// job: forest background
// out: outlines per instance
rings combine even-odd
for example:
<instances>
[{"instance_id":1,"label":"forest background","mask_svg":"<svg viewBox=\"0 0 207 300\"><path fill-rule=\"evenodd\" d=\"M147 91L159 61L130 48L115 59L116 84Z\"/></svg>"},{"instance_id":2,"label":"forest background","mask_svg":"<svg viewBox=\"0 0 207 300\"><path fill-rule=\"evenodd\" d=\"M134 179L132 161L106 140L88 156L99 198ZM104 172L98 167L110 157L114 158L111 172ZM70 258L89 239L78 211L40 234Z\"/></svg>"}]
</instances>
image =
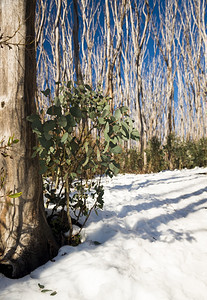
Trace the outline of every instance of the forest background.
<instances>
[{"instance_id":1,"label":"forest background","mask_svg":"<svg viewBox=\"0 0 207 300\"><path fill-rule=\"evenodd\" d=\"M38 0L36 10L37 82L36 101L38 111L46 111L54 96L58 96L60 92L60 83L71 81L73 85L77 82L87 84L94 89L101 88L106 96L110 96L110 106L112 111L121 105L127 105L130 109L130 113L140 134L139 142L129 141L123 144L124 151L119 158L122 172L155 172L165 169L169 169L199 166L205 166L207 162L207 19L207 0L162 1L106 0ZM41 91L49 89L50 93L48 98Z\"/></svg>"},{"instance_id":2,"label":"forest background","mask_svg":"<svg viewBox=\"0 0 207 300\"><path fill-rule=\"evenodd\" d=\"M104 202L103 197L104 191L97 174L112 176L120 171L117 159L120 163L122 172L157 172L165 169L203 167L207 162L206 114L207 80L207 39L206 20L207 0L169 1L107 0L103 1L81 0L24 0L12 1L5 0L0 2L0 9L1 95L0 117L1 121L0 198L0 271L12 278L19 278L29 273L40 265L57 255L59 247L65 244L76 245L80 242L80 232L90 216L92 210L102 209ZM46 207L51 203L55 205L49 215L45 213L42 178L39 173L39 166L44 178L44 193L47 200ZM137 142L137 133L133 124L141 136ZM38 145L32 131L36 133L38 140ZM77 233L73 231L75 225L79 228ZM129 117L134 118L134 125Z\"/></svg>"}]
</instances>

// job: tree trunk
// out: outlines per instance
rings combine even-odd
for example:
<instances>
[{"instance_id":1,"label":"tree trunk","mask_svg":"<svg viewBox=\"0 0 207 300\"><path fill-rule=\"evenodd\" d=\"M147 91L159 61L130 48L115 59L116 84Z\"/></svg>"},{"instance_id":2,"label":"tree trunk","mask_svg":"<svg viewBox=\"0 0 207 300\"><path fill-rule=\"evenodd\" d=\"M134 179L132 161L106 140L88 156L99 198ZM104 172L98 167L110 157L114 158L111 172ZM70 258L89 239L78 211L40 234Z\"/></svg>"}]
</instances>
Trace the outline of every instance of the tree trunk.
<instances>
[{"instance_id":1,"label":"tree trunk","mask_svg":"<svg viewBox=\"0 0 207 300\"><path fill-rule=\"evenodd\" d=\"M55 26L55 57L56 71L55 80L57 84L55 88L55 96L58 97L59 95L59 91L60 73L60 33L59 28L60 18L62 2L63 1L59 0L57 6L57 13L54 28Z\"/></svg>"},{"instance_id":2,"label":"tree trunk","mask_svg":"<svg viewBox=\"0 0 207 300\"><path fill-rule=\"evenodd\" d=\"M74 60L76 73L77 81L78 84L83 84L83 80L81 68L79 52L79 45L78 36L79 28L78 11L78 5L77 0L73 0L73 5L74 21L73 32L74 50Z\"/></svg>"},{"instance_id":3,"label":"tree trunk","mask_svg":"<svg viewBox=\"0 0 207 300\"><path fill-rule=\"evenodd\" d=\"M0 25L2 33L6 36L14 36L10 41L12 49L4 46L0 50L0 139L4 138L6 142L9 136L14 135L15 139L19 139L19 143L15 145L11 151L13 159L9 156L5 157L1 155L0 160L0 169L4 168L5 176L5 183L0 193L0 272L7 272L7 276L14 278L22 277L50 259L57 254L58 249L46 220L43 203L42 185L37 158L31 158L35 142L35 138L26 119L27 116L35 112L35 104L34 100L35 88L35 49L34 38L35 0L1 0L0 5ZM22 192L22 196L18 198L12 199L7 196L10 191L14 193L18 192Z\"/></svg>"}]
</instances>

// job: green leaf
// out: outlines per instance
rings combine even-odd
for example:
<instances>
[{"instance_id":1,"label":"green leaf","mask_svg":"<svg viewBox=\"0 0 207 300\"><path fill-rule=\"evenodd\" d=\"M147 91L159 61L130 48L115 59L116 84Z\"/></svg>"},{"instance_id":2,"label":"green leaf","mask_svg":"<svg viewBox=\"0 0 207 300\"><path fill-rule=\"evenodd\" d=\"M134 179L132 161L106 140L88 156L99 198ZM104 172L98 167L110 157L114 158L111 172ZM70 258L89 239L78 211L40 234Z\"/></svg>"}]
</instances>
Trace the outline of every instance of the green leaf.
<instances>
[{"instance_id":1,"label":"green leaf","mask_svg":"<svg viewBox=\"0 0 207 300\"><path fill-rule=\"evenodd\" d=\"M89 142L86 141L83 146L84 146L86 153L87 155L88 151L89 147L88 149Z\"/></svg>"},{"instance_id":2,"label":"green leaf","mask_svg":"<svg viewBox=\"0 0 207 300\"><path fill-rule=\"evenodd\" d=\"M106 142L110 142L110 138L107 132L105 130L104 133L104 137Z\"/></svg>"},{"instance_id":3,"label":"green leaf","mask_svg":"<svg viewBox=\"0 0 207 300\"><path fill-rule=\"evenodd\" d=\"M123 114L129 111L129 108L127 106L123 106L121 107L120 108L122 114Z\"/></svg>"},{"instance_id":4,"label":"green leaf","mask_svg":"<svg viewBox=\"0 0 207 300\"><path fill-rule=\"evenodd\" d=\"M119 171L119 167L115 162L111 162L109 165L109 169L113 172L114 175L117 175Z\"/></svg>"},{"instance_id":5,"label":"green leaf","mask_svg":"<svg viewBox=\"0 0 207 300\"><path fill-rule=\"evenodd\" d=\"M113 116L111 116L110 119L112 123L117 121L115 117Z\"/></svg>"},{"instance_id":6,"label":"green leaf","mask_svg":"<svg viewBox=\"0 0 207 300\"><path fill-rule=\"evenodd\" d=\"M70 114L66 116L67 124L69 127L73 127L77 125L76 124L74 117Z\"/></svg>"},{"instance_id":7,"label":"green leaf","mask_svg":"<svg viewBox=\"0 0 207 300\"><path fill-rule=\"evenodd\" d=\"M41 290L42 293L51 292L53 290L49 289L45 289Z\"/></svg>"},{"instance_id":8,"label":"green leaf","mask_svg":"<svg viewBox=\"0 0 207 300\"><path fill-rule=\"evenodd\" d=\"M26 121L33 122L36 120L40 120L40 118L38 114L33 114L29 116L28 115L26 119L28 120Z\"/></svg>"},{"instance_id":9,"label":"green leaf","mask_svg":"<svg viewBox=\"0 0 207 300\"><path fill-rule=\"evenodd\" d=\"M97 108L98 112L101 112L103 109L102 105L98 105Z\"/></svg>"},{"instance_id":10,"label":"green leaf","mask_svg":"<svg viewBox=\"0 0 207 300\"><path fill-rule=\"evenodd\" d=\"M79 107L77 106L73 107L71 107L70 110L71 114L75 117L77 118L81 118L82 117L82 113Z\"/></svg>"},{"instance_id":11,"label":"green leaf","mask_svg":"<svg viewBox=\"0 0 207 300\"><path fill-rule=\"evenodd\" d=\"M89 118L92 120L94 120L95 116L95 112L93 111L91 112L89 112Z\"/></svg>"},{"instance_id":12,"label":"green leaf","mask_svg":"<svg viewBox=\"0 0 207 300\"><path fill-rule=\"evenodd\" d=\"M67 133L69 132L65 132L62 137L61 140L62 144L63 143L67 140L69 134Z\"/></svg>"},{"instance_id":13,"label":"green leaf","mask_svg":"<svg viewBox=\"0 0 207 300\"><path fill-rule=\"evenodd\" d=\"M130 128L128 124L124 121L122 121L121 124L122 124L122 128L125 128L127 132L128 132Z\"/></svg>"},{"instance_id":14,"label":"green leaf","mask_svg":"<svg viewBox=\"0 0 207 300\"><path fill-rule=\"evenodd\" d=\"M59 97L55 97L54 100L54 102L55 106L59 107L60 105L60 101Z\"/></svg>"},{"instance_id":15,"label":"green leaf","mask_svg":"<svg viewBox=\"0 0 207 300\"><path fill-rule=\"evenodd\" d=\"M40 284L39 282L38 285L41 289L44 289L45 286Z\"/></svg>"},{"instance_id":16,"label":"green leaf","mask_svg":"<svg viewBox=\"0 0 207 300\"><path fill-rule=\"evenodd\" d=\"M121 117L121 112L119 108L117 109L116 109L115 113L114 117L115 115L116 120L119 120Z\"/></svg>"},{"instance_id":17,"label":"green leaf","mask_svg":"<svg viewBox=\"0 0 207 300\"><path fill-rule=\"evenodd\" d=\"M43 126L44 133L45 132L47 132L51 130L54 130L56 125L54 120L48 120L50 121L46 121Z\"/></svg>"},{"instance_id":18,"label":"green leaf","mask_svg":"<svg viewBox=\"0 0 207 300\"><path fill-rule=\"evenodd\" d=\"M105 121L103 117L99 117L98 120L98 121L101 125L106 123L105 122Z\"/></svg>"},{"instance_id":19,"label":"green leaf","mask_svg":"<svg viewBox=\"0 0 207 300\"><path fill-rule=\"evenodd\" d=\"M131 118L129 116L128 118L127 116L126 121L128 124L129 129L129 133L131 133L133 128L133 122Z\"/></svg>"},{"instance_id":20,"label":"green leaf","mask_svg":"<svg viewBox=\"0 0 207 300\"><path fill-rule=\"evenodd\" d=\"M109 142L107 142L104 149L103 153L106 153L108 151L109 147Z\"/></svg>"},{"instance_id":21,"label":"green leaf","mask_svg":"<svg viewBox=\"0 0 207 300\"><path fill-rule=\"evenodd\" d=\"M89 157L87 156L85 161L82 166L85 167L89 161Z\"/></svg>"},{"instance_id":22,"label":"green leaf","mask_svg":"<svg viewBox=\"0 0 207 300\"><path fill-rule=\"evenodd\" d=\"M72 85L72 81L68 81L67 84L67 88L71 89L69 88L71 88L73 84Z\"/></svg>"},{"instance_id":23,"label":"green leaf","mask_svg":"<svg viewBox=\"0 0 207 300\"><path fill-rule=\"evenodd\" d=\"M52 135L50 133L46 132L44 134L46 140L50 140L52 137Z\"/></svg>"},{"instance_id":24,"label":"green leaf","mask_svg":"<svg viewBox=\"0 0 207 300\"><path fill-rule=\"evenodd\" d=\"M58 293L55 291L51 293L50 296L54 296Z\"/></svg>"},{"instance_id":25,"label":"green leaf","mask_svg":"<svg viewBox=\"0 0 207 300\"><path fill-rule=\"evenodd\" d=\"M120 131L120 127L118 125L114 125L113 128L114 133L115 132L119 132Z\"/></svg>"},{"instance_id":26,"label":"green leaf","mask_svg":"<svg viewBox=\"0 0 207 300\"><path fill-rule=\"evenodd\" d=\"M111 147L115 147L116 146L118 142L118 138L116 136L110 139L110 143L113 143L114 146Z\"/></svg>"},{"instance_id":27,"label":"green leaf","mask_svg":"<svg viewBox=\"0 0 207 300\"><path fill-rule=\"evenodd\" d=\"M67 126L67 120L65 116L61 116L58 120L58 124L63 127L63 128Z\"/></svg>"},{"instance_id":28,"label":"green leaf","mask_svg":"<svg viewBox=\"0 0 207 300\"><path fill-rule=\"evenodd\" d=\"M42 135L42 133L39 129L35 128L32 130L38 137L39 139Z\"/></svg>"},{"instance_id":29,"label":"green leaf","mask_svg":"<svg viewBox=\"0 0 207 300\"><path fill-rule=\"evenodd\" d=\"M121 125L122 123L122 130L121 132L128 140L129 138L130 129L127 123L123 121L122 121Z\"/></svg>"},{"instance_id":30,"label":"green leaf","mask_svg":"<svg viewBox=\"0 0 207 300\"><path fill-rule=\"evenodd\" d=\"M75 155L79 148L79 146L74 140L72 141L71 142L71 150L73 154L74 155Z\"/></svg>"},{"instance_id":31,"label":"green leaf","mask_svg":"<svg viewBox=\"0 0 207 300\"><path fill-rule=\"evenodd\" d=\"M16 139L11 142L14 144L15 144L19 142L19 139Z\"/></svg>"},{"instance_id":32,"label":"green leaf","mask_svg":"<svg viewBox=\"0 0 207 300\"><path fill-rule=\"evenodd\" d=\"M50 89L48 87L45 91L41 91L44 95L45 96L47 97L50 93Z\"/></svg>"},{"instance_id":33,"label":"green leaf","mask_svg":"<svg viewBox=\"0 0 207 300\"><path fill-rule=\"evenodd\" d=\"M49 149L50 153L54 153L55 151L54 147L51 146Z\"/></svg>"},{"instance_id":34,"label":"green leaf","mask_svg":"<svg viewBox=\"0 0 207 300\"><path fill-rule=\"evenodd\" d=\"M101 154L101 157L102 161L108 162L109 161L109 157L107 155L103 154Z\"/></svg>"},{"instance_id":35,"label":"green leaf","mask_svg":"<svg viewBox=\"0 0 207 300\"><path fill-rule=\"evenodd\" d=\"M41 174L45 174L46 173L48 168L47 167L45 163L45 161L41 160L39 161L40 167L40 172Z\"/></svg>"},{"instance_id":36,"label":"green leaf","mask_svg":"<svg viewBox=\"0 0 207 300\"><path fill-rule=\"evenodd\" d=\"M37 151L33 152L33 153L31 157L32 158L36 157L37 153Z\"/></svg>"},{"instance_id":37,"label":"green leaf","mask_svg":"<svg viewBox=\"0 0 207 300\"><path fill-rule=\"evenodd\" d=\"M90 91L92 91L92 88L87 84L86 83L85 88L88 89Z\"/></svg>"},{"instance_id":38,"label":"green leaf","mask_svg":"<svg viewBox=\"0 0 207 300\"><path fill-rule=\"evenodd\" d=\"M50 140L52 138L52 134L49 134L49 131L55 130L54 129L56 125L55 121L53 120L48 120L50 121L46 121L43 126L44 135L46 139L46 140Z\"/></svg>"},{"instance_id":39,"label":"green leaf","mask_svg":"<svg viewBox=\"0 0 207 300\"><path fill-rule=\"evenodd\" d=\"M52 115L56 115L60 117L61 115L61 107L59 107L55 105L54 105L50 107L49 107L47 111L47 114Z\"/></svg>"},{"instance_id":40,"label":"green leaf","mask_svg":"<svg viewBox=\"0 0 207 300\"><path fill-rule=\"evenodd\" d=\"M119 154L122 153L122 148L118 145L116 146L112 148L111 147L111 152L115 154Z\"/></svg>"},{"instance_id":41,"label":"green leaf","mask_svg":"<svg viewBox=\"0 0 207 300\"><path fill-rule=\"evenodd\" d=\"M104 131L108 133L109 131L109 123L107 122L106 126Z\"/></svg>"},{"instance_id":42,"label":"green leaf","mask_svg":"<svg viewBox=\"0 0 207 300\"><path fill-rule=\"evenodd\" d=\"M135 140L139 140L140 136L138 131L135 129L133 131L132 129L131 138Z\"/></svg>"},{"instance_id":43,"label":"green leaf","mask_svg":"<svg viewBox=\"0 0 207 300\"><path fill-rule=\"evenodd\" d=\"M17 198L21 196L22 194L22 192L18 192L20 193L9 194L8 197L11 198Z\"/></svg>"},{"instance_id":44,"label":"green leaf","mask_svg":"<svg viewBox=\"0 0 207 300\"><path fill-rule=\"evenodd\" d=\"M38 130L40 133L42 130L42 124L39 118L34 119L32 122L32 126L31 124L33 131L35 130Z\"/></svg>"},{"instance_id":45,"label":"green leaf","mask_svg":"<svg viewBox=\"0 0 207 300\"><path fill-rule=\"evenodd\" d=\"M110 138L108 134L109 130L109 124L107 121L104 131L104 137L107 142L111 141L110 140Z\"/></svg>"},{"instance_id":46,"label":"green leaf","mask_svg":"<svg viewBox=\"0 0 207 300\"><path fill-rule=\"evenodd\" d=\"M42 147L46 149L46 150L50 150L49 149L53 144L52 140L48 140L44 137L40 137L39 140L40 143Z\"/></svg>"},{"instance_id":47,"label":"green leaf","mask_svg":"<svg viewBox=\"0 0 207 300\"><path fill-rule=\"evenodd\" d=\"M77 173L73 172L72 173L71 171L70 176L72 179L73 181L76 177L77 179Z\"/></svg>"},{"instance_id":48,"label":"green leaf","mask_svg":"<svg viewBox=\"0 0 207 300\"><path fill-rule=\"evenodd\" d=\"M97 159L100 163L101 160L101 157L99 148L97 148Z\"/></svg>"},{"instance_id":49,"label":"green leaf","mask_svg":"<svg viewBox=\"0 0 207 300\"><path fill-rule=\"evenodd\" d=\"M108 104L104 109L102 115L103 118L109 115L110 113L110 107Z\"/></svg>"}]
</instances>

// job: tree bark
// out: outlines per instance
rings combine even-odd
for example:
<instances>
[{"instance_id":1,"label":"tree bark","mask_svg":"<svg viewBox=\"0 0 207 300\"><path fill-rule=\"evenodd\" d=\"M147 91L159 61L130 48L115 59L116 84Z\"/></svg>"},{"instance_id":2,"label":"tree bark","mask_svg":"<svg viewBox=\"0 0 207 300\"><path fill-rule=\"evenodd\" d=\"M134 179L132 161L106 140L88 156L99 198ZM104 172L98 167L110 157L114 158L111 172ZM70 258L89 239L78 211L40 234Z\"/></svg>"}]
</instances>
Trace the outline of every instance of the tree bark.
<instances>
[{"instance_id":1,"label":"tree bark","mask_svg":"<svg viewBox=\"0 0 207 300\"><path fill-rule=\"evenodd\" d=\"M59 90L60 74L60 32L59 28L60 18L62 2L62 0L59 0L57 6L57 12L55 22L55 26L54 24L55 30L55 57L56 71L55 80L57 84L55 90L55 94L57 98L59 94Z\"/></svg>"},{"instance_id":2,"label":"tree bark","mask_svg":"<svg viewBox=\"0 0 207 300\"><path fill-rule=\"evenodd\" d=\"M5 46L0 51L0 139L8 140L8 137L14 135L15 139L19 139L19 143L15 145L11 151L13 158L7 157L0 156L0 169L3 168L5 172L5 183L0 193L0 273L5 268L9 277L16 278L21 277L27 274L56 255L58 249L46 220L43 203L42 182L39 172L38 159L31 157L36 141L29 124L26 120L27 116L35 112L35 103L34 99L35 91L35 78L36 70L34 33L35 7L35 0L1 0L0 5L0 25L2 32L5 36L11 36L16 30L17 32L11 40L11 49ZM10 191L14 193L18 192L22 192L22 196L18 198L12 199L7 196Z\"/></svg>"},{"instance_id":3,"label":"tree bark","mask_svg":"<svg viewBox=\"0 0 207 300\"><path fill-rule=\"evenodd\" d=\"M139 123L140 131L140 151L143 157L144 168L147 164L147 159L145 150L147 145L146 126L144 114L143 103L143 89L142 87L143 83L142 73L142 69L144 54L146 50L145 46L148 41L147 32L151 15L150 11L149 2L146 0L138 7L135 1L134 3L135 7L135 12L133 12L132 0L129 3L130 18L131 24L131 31L134 50L135 54L136 64L136 82L137 88L136 105ZM142 32L140 28L141 21L144 16L144 24ZM145 11L146 8L146 13Z\"/></svg>"},{"instance_id":4,"label":"tree bark","mask_svg":"<svg viewBox=\"0 0 207 300\"><path fill-rule=\"evenodd\" d=\"M79 52L79 45L78 36L79 28L78 11L78 5L77 0L73 0L73 7L74 19L73 32L74 50L74 60L76 73L77 81L78 84L83 84L83 80L81 68Z\"/></svg>"},{"instance_id":5,"label":"tree bark","mask_svg":"<svg viewBox=\"0 0 207 300\"><path fill-rule=\"evenodd\" d=\"M109 96L110 100L109 102L111 111L112 113L114 109L113 77L114 69L116 61L121 49L122 44L123 26L127 8L127 1L125 0L120 1L119 5L120 9L118 9L118 5L117 1L112 1L110 2L112 11L114 11L113 18L114 26L115 30L113 30L113 37L111 34L111 20L108 0L105 0L105 19L107 31L106 33L107 47L107 60L106 83L106 95Z\"/></svg>"}]
</instances>

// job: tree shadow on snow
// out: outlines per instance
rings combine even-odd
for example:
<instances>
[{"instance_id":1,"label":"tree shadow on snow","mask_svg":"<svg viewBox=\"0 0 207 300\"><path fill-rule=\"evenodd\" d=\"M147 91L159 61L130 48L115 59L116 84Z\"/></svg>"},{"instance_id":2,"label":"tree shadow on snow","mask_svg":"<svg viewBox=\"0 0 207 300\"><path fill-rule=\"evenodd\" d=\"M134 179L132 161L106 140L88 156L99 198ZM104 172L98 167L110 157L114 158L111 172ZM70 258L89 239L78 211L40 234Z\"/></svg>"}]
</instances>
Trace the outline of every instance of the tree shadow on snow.
<instances>
[{"instance_id":1,"label":"tree shadow on snow","mask_svg":"<svg viewBox=\"0 0 207 300\"><path fill-rule=\"evenodd\" d=\"M193 236L193 232L189 230L184 230L180 228L176 230L172 228L169 228L164 231L159 229L160 226L169 224L172 221L177 221L180 219L185 218L190 214L194 213L205 208L200 206L207 203L207 199L203 199L197 202L192 203L183 208L176 210L171 213L168 212L152 218L148 219L140 220L136 223L135 228L137 232L138 236L146 240L153 241L159 241L171 243L177 240L178 241L186 240L190 242L195 241L195 237ZM175 199L168 199L166 200L169 204L171 200L174 204ZM185 198L188 195L184 195Z\"/></svg>"},{"instance_id":2,"label":"tree shadow on snow","mask_svg":"<svg viewBox=\"0 0 207 300\"><path fill-rule=\"evenodd\" d=\"M159 195L147 194L139 194L139 190L138 188L133 203L137 200L137 204L126 204L119 213L111 210L104 210L99 212L99 216L96 218L89 219L88 226L89 232L91 223L95 223L95 227L89 234L85 242L77 247L66 246L61 248L58 258L48 262L43 269L42 267L35 270L28 276L21 278L18 282L25 282L32 279L36 280L41 277L42 271L46 268L50 268L56 260L60 261L64 260L65 254L69 255L75 252L92 251L101 246L105 243L113 240L118 233L126 237L126 240L131 237L144 239L150 242L161 242L172 243L176 241L181 241L185 240L189 242L196 241L192 230L181 229L182 223L177 223L179 227L173 226L171 227L169 223L178 221L185 218L189 215L206 208L207 201L206 197L188 204L184 207L177 209L173 208L173 204L177 204L183 200L189 199L194 196L200 196L207 191L207 187L202 189L198 189L191 193L180 194L179 197L173 198L166 198L163 200L159 200ZM0 300L1 298L1 293L8 288L14 281L10 279L0 277ZM109 190L122 189L126 190L131 188L135 183L137 188L139 186L139 182L135 181L131 183L133 184L119 185L109 188ZM162 213L155 216L145 215L146 212L153 208L158 209L163 209ZM142 188L152 184L161 183L160 179L152 182L148 180L142 183ZM139 219L132 224L131 225L129 216L134 214ZM150 202L144 202L147 196L149 196L151 200ZM178 180L183 180L180 176ZM144 203L139 203L141 199ZM165 179L169 182L169 178Z\"/></svg>"},{"instance_id":3,"label":"tree shadow on snow","mask_svg":"<svg viewBox=\"0 0 207 300\"><path fill-rule=\"evenodd\" d=\"M190 214L192 214L202 209L206 209L207 207L203 206L207 203L207 199L205 196L203 199L189 203L185 207L176 209L172 205L180 202L184 200L199 196L206 192L207 192L207 187L190 193L182 194L175 198L167 198L164 200L160 200L153 195L142 194L137 196L137 201L144 200L146 196L150 196L152 201L143 203L139 203L135 205L125 205L119 213L117 214L111 211L104 211L102 216L103 224L101 228L94 232L93 237L102 243L106 242L119 232L125 234L133 234L137 237L154 242L158 241L172 243L175 241L181 241L185 240L189 242L195 241L192 230L181 229L182 223L176 222L179 220L184 219ZM149 217L150 214L146 214L146 218L144 212L153 208L162 209L164 213L158 214L160 215ZM127 217L128 217L136 213L139 218L139 213L142 213L143 218L141 218L134 224L130 224L130 218L127 222ZM110 218L117 219L116 225L110 222ZM104 237L100 238L105 231L108 231L108 236L106 233ZM172 228L170 226L170 221L173 221Z\"/></svg>"},{"instance_id":4,"label":"tree shadow on snow","mask_svg":"<svg viewBox=\"0 0 207 300\"><path fill-rule=\"evenodd\" d=\"M178 177L173 176L160 179L149 179L143 180L143 177L141 180L137 179L132 181L131 183L127 185L123 183L124 184L119 184L115 185L112 187L110 187L110 190L114 191L119 190L129 190L127 191L138 190L144 188L146 188L150 186L154 186L166 184L169 185L173 183L179 183L183 181L193 182L198 176L198 175L202 175L201 174L195 173L193 177L192 174L190 179L189 176L190 175L180 176L176 176ZM152 176L154 175L153 173Z\"/></svg>"}]
</instances>

